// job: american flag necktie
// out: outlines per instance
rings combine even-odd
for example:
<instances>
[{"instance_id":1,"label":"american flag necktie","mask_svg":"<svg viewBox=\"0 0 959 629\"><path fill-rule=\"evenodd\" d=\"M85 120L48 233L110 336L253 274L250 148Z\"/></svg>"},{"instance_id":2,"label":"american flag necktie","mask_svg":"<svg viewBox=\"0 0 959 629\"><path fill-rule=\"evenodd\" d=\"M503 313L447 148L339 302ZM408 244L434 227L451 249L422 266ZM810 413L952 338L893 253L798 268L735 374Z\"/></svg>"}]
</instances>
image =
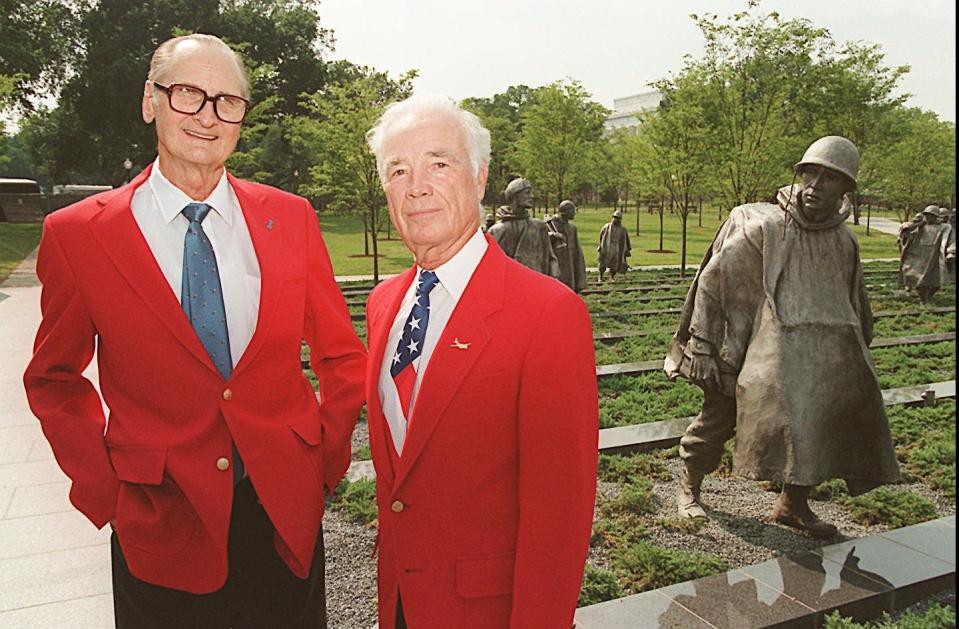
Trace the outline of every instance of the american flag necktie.
<instances>
[{"instance_id":1,"label":"american flag necktie","mask_svg":"<svg viewBox=\"0 0 959 629\"><path fill-rule=\"evenodd\" d=\"M416 373L413 363L422 353L429 316L429 295L438 282L438 278L434 272L421 270L418 278L414 304L411 311L404 324L402 335L393 356L390 371L396 385L404 415L409 420L413 390L416 379Z\"/></svg>"}]
</instances>

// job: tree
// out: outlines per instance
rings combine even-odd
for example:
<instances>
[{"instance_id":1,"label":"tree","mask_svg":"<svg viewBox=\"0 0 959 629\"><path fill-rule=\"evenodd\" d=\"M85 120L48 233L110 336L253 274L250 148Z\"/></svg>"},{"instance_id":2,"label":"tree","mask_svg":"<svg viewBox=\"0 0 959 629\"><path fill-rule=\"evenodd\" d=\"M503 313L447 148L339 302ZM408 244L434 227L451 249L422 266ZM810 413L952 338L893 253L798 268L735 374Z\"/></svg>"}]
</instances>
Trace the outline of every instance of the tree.
<instances>
[{"instance_id":1,"label":"tree","mask_svg":"<svg viewBox=\"0 0 959 629\"><path fill-rule=\"evenodd\" d=\"M554 82L536 91L535 102L524 112L522 133L517 144L518 159L524 170L524 175L545 191L546 196L560 201L581 183L588 183L589 166L601 141L604 122L610 111L592 100L588 92L576 81Z\"/></svg>"},{"instance_id":2,"label":"tree","mask_svg":"<svg viewBox=\"0 0 959 629\"><path fill-rule=\"evenodd\" d=\"M303 111L298 99L301 92L320 92L331 76L321 56L332 47L332 33L320 27L316 4L305 0L165 0L156 1L100 0L79 12L77 55L53 113L42 118L57 141L55 153L33 155L39 167L60 182L119 182L124 176L122 161L129 157L138 167L147 164L155 155L155 132L141 121L139 104L152 52L162 41L176 35L197 32L219 35L241 52L252 74L252 101L259 105L258 132L244 137L271 141L270 148L237 160L273 185L290 186L299 168L289 147L287 118ZM250 148L248 144L241 144L241 152Z\"/></svg>"},{"instance_id":3,"label":"tree","mask_svg":"<svg viewBox=\"0 0 959 629\"><path fill-rule=\"evenodd\" d=\"M79 17L88 7L89 2L85 0L66 2L54 0L0 0L0 73L15 83L11 104L22 112L31 112L42 97L55 95L73 65L78 47L78 30Z\"/></svg>"},{"instance_id":4,"label":"tree","mask_svg":"<svg viewBox=\"0 0 959 629\"><path fill-rule=\"evenodd\" d=\"M701 82L701 78L692 73L677 78L674 82L660 81L655 84L664 95L658 109L646 118L644 126L652 151L652 156L662 175L662 180L670 196L672 206L677 209L682 228L681 247L681 276L685 276L687 245L687 223L694 196L702 193L710 163L710 147L715 138L714 130L698 124L705 116L705 111L709 104L705 99L705 92L694 87ZM688 82L694 85L688 89L684 89Z\"/></svg>"},{"instance_id":5,"label":"tree","mask_svg":"<svg viewBox=\"0 0 959 629\"><path fill-rule=\"evenodd\" d=\"M389 103L408 97L412 92L412 82L416 75L416 71L409 71L394 81L385 73L377 72L369 68L359 68L359 76L346 84L334 86L325 94L312 94L304 101L308 114L296 120L293 144L303 151L314 155L316 161L309 168L309 181L299 187L300 194L328 196L331 209L343 211L359 211L363 218L364 230L372 244L374 282L379 282L378 236L383 219L381 210L386 204L375 160L366 143L366 135Z\"/></svg>"},{"instance_id":6,"label":"tree","mask_svg":"<svg viewBox=\"0 0 959 629\"><path fill-rule=\"evenodd\" d=\"M884 55L879 45L855 42L844 45L835 58L822 60L824 81L822 87L823 95L816 101L820 106L816 112L820 123L814 137L808 137L809 143L824 135L841 135L851 140L858 148L861 158L857 189L853 195L854 222L859 225L861 194L875 186L879 173L879 155L883 147L897 142L905 131L904 125L898 124L894 112L900 111L908 95L892 96L900 80L909 70L908 65L889 68L883 65Z\"/></svg>"},{"instance_id":7,"label":"tree","mask_svg":"<svg viewBox=\"0 0 959 629\"><path fill-rule=\"evenodd\" d=\"M877 187L886 201L892 203L900 220L904 221L928 203L944 203L953 200L955 193L956 132L954 123L940 121L934 113L917 109L902 109L896 116L905 129L900 140L888 146L879 158Z\"/></svg>"},{"instance_id":8,"label":"tree","mask_svg":"<svg viewBox=\"0 0 959 629\"><path fill-rule=\"evenodd\" d=\"M490 205L497 204L509 181L521 175L523 166L517 154L517 143L523 131L523 117L526 111L535 101L535 90L523 85L509 86L506 91L488 98L477 97L464 99L461 104L466 109L477 115L491 134L491 158L484 202Z\"/></svg>"}]
</instances>

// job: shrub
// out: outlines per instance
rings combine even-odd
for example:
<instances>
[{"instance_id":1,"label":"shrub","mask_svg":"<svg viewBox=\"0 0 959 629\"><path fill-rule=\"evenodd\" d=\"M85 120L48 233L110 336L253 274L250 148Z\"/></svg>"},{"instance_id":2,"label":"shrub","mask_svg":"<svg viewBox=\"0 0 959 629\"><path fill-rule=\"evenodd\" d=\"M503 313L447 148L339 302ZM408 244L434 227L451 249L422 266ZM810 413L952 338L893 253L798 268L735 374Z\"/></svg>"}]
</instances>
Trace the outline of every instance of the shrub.
<instances>
[{"instance_id":1,"label":"shrub","mask_svg":"<svg viewBox=\"0 0 959 629\"><path fill-rule=\"evenodd\" d=\"M578 602L578 608L618 598L624 597L626 593L612 572L586 563L583 582Z\"/></svg>"},{"instance_id":2,"label":"shrub","mask_svg":"<svg viewBox=\"0 0 959 629\"><path fill-rule=\"evenodd\" d=\"M615 455L599 454L599 479L608 482L630 483L643 478L649 478L666 480L670 477L665 464L659 456L646 453L638 453L629 455Z\"/></svg>"},{"instance_id":3,"label":"shrub","mask_svg":"<svg viewBox=\"0 0 959 629\"><path fill-rule=\"evenodd\" d=\"M639 592L663 587L677 583L722 572L728 569L728 563L719 557L659 547L645 541L641 541L622 549L614 549L610 551L610 557L616 574L630 592Z\"/></svg>"},{"instance_id":4,"label":"shrub","mask_svg":"<svg viewBox=\"0 0 959 629\"><path fill-rule=\"evenodd\" d=\"M344 513L351 521L373 528L377 526L377 509L375 489L375 480L363 479L351 482L344 479L336 489L330 503L331 508Z\"/></svg>"},{"instance_id":5,"label":"shrub","mask_svg":"<svg viewBox=\"0 0 959 629\"><path fill-rule=\"evenodd\" d=\"M923 611L913 610L908 610L903 613L895 620L885 611L879 621L861 624L841 616L838 611L832 613L826 616L823 628L828 629L948 629L956 627L956 611L954 607L935 603Z\"/></svg>"},{"instance_id":6,"label":"shrub","mask_svg":"<svg viewBox=\"0 0 959 629\"><path fill-rule=\"evenodd\" d=\"M670 518L662 518L657 520L656 524L666 529L692 535L699 533L708 521L707 518L672 517Z\"/></svg>"},{"instance_id":7,"label":"shrub","mask_svg":"<svg viewBox=\"0 0 959 629\"><path fill-rule=\"evenodd\" d=\"M864 525L884 524L893 529L923 522L937 517L938 513L935 505L925 498L910 491L896 490L889 487L880 487L860 496L843 498L840 502L847 508L852 519Z\"/></svg>"}]
</instances>

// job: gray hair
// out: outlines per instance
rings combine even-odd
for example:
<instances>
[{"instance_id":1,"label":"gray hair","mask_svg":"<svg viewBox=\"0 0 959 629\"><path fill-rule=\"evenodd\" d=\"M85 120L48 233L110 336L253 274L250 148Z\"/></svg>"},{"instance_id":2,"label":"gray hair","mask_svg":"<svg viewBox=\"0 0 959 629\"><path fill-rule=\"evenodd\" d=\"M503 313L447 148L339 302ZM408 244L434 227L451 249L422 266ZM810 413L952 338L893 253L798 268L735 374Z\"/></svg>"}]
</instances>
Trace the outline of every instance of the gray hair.
<instances>
[{"instance_id":1,"label":"gray hair","mask_svg":"<svg viewBox=\"0 0 959 629\"><path fill-rule=\"evenodd\" d=\"M462 132L474 177L477 176L482 166L489 163L491 150L490 134L476 115L463 109L450 98L442 95L425 95L411 97L388 106L372 129L367 132L366 137L370 149L374 155L381 182L386 183L384 156L382 152L384 141L390 135L408 129L423 120L441 116L448 116L456 120Z\"/></svg>"},{"instance_id":2,"label":"gray hair","mask_svg":"<svg viewBox=\"0 0 959 629\"><path fill-rule=\"evenodd\" d=\"M237 53L218 37L208 34L196 33L188 35L172 38L160 44L153 54L151 61L147 79L152 82L158 81L163 82L175 60L177 47L182 43L190 41L195 42L205 47L217 49L227 54L235 64L242 83L242 97L249 99L249 83L246 70L242 60ZM154 98L159 98L155 93Z\"/></svg>"}]
</instances>

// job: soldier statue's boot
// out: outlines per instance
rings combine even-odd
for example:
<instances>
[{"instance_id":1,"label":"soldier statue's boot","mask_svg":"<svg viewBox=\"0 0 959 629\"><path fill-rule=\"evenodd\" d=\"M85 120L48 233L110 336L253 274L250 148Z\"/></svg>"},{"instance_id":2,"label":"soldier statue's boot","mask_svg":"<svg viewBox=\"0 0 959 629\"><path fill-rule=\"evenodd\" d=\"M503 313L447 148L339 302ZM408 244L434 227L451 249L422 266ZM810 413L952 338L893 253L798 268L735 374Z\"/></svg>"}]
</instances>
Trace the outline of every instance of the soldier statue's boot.
<instances>
[{"instance_id":1,"label":"soldier statue's boot","mask_svg":"<svg viewBox=\"0 0 959 629\"><path fill-rule=\"evenodd\" d=\"M679 516L686 518L707 518L706 513L700 501L701 485L706 473L684 465L682 474L676 496Z\"/></svg>"},{"instance_id":2,"label":"soldier statue's boot","mask_svg":"<svg viewBox=\"0 0 959 629\"><path fill-rule=\"evenodd\" d=\"M820 519L809 507L807 499L810 487L785 484L772 513L772 520L797 529L813 537L820 538L829 538L835 536L838 532L837 527Z\"/></svg>"}]
</instances>

